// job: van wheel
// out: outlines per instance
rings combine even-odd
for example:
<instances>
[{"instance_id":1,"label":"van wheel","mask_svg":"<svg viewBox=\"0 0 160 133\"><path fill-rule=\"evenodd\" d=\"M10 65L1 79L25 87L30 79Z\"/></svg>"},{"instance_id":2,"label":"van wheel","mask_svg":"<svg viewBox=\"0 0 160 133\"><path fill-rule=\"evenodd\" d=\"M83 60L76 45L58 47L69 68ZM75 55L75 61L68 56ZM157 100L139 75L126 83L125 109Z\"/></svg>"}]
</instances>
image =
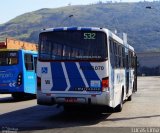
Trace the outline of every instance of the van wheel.
<instances>
[{"instance_id":1,"label":"van wheel","mask_svg":"<svg viewBox=\"0 0 160 133\"><path fill-rule=\"evenodd\" d=\"M116 111L114 112L121 112L123 107L123 94L124 94L122 90L121 100L120 104L116 106L114 110Z\"/></svg>"}]
</instances>

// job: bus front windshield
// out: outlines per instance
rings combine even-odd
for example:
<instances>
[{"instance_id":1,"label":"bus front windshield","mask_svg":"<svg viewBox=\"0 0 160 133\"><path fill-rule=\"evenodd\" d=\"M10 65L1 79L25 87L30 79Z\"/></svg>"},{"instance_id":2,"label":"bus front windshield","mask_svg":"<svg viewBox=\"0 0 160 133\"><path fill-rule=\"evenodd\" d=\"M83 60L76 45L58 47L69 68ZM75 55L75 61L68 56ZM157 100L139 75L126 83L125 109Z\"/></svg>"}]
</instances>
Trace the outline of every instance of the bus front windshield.
<instances>
[{"instance_id":1,"label":"bus front windshield","mask_svg":"<svg viewBox=\"0 0 160 133\"><path fill-rule=\"evenodd\" d=\"M107 43L106 34L102 32L98 31L54 31L50 32L44 32L40 34L39 43L39 56L40 60L103 60L107 58Z\"/></svg>"},{"instance_id":2,"label":"bus front windshield","mask_svg":"<svg viewBox=\"0 0 160 133\"><path fill-rule=\"evenodd\" d=\"M0 66L7 66L14 65L18 64L18 52L16 51L0 51Z\"/></svg>"}]
</instances>

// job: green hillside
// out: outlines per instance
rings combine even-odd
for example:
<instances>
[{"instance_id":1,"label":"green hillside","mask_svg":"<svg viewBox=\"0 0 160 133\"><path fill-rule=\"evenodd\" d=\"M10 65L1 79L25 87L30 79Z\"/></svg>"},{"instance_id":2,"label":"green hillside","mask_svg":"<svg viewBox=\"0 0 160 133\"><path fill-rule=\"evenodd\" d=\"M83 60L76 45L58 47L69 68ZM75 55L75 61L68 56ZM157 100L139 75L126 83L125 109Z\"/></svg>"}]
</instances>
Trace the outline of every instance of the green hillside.
<instances>
[{"instance_id":1,"label":"green hillside","mask_svg":"<svg viewBox=\"0 0 160 133\"><path fill-rule=\"evenodd\" d=\"M66 7L50 9L46 9L46 8L32 12L21 15L0 26L0 40L8 36L14 37L21 40L33 42L38 43L38 34L42 28L48 28L53 27L70 26L80 26L105 27L109 29L113 30L117 29L118 32L126 32L128 35L129 41L136 49L136 51L160 51L160 44L159 46L160 38L160 2L150 2L128 3L103 3L99 2L99 3L91 5L68 6ZM146 6L152 6L153 9L146 9Z\"/></svg>"}]
</instances>

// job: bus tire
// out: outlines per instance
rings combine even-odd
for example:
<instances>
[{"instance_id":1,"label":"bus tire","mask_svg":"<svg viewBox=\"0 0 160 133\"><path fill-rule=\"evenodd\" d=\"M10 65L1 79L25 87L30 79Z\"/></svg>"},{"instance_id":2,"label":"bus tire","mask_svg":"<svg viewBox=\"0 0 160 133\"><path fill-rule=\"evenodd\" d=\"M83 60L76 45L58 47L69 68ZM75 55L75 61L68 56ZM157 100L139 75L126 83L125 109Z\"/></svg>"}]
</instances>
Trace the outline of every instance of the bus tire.
<instances>
[{"instance_id":1,"label":"bus tire","mask_svg":"<svg viewBox=\"0 0 160 133\"><path fill-rule=\"evenodd\" d=\"M12 97L16 100L19 100L24 98L24 94L22 93L12 93Z\"/></svg>"},{"instance_id":2,"label":"bus tire","mask_svg":"<svg viewBox=\"0 0 160 133\"><path fill-rule=\"evenodd\" d=\"M132 101L132 95L130 95L127 100L128 101Z\"/></svg>"},{"instance_id":3,"label":"bus tire","mask_svg":"<svg viewBox=\"0 0 160 133\"><path fill-rule=\"evenodd\" d=\"M133 83L133 88L132 93L135 93L137 91L134 84Z\"/></svg>"},{"instance_id":4,"label":"bus tire","mask_svg":"<svg viewBox=\"0 0 160 133\"><path fill-rule=\"evenodd\" d=\"M123 107L123 102L124 90L122 89L121 99L120 104L117 105L114 110L116 112L121 112Z\"/></svg>"}]
</instances>

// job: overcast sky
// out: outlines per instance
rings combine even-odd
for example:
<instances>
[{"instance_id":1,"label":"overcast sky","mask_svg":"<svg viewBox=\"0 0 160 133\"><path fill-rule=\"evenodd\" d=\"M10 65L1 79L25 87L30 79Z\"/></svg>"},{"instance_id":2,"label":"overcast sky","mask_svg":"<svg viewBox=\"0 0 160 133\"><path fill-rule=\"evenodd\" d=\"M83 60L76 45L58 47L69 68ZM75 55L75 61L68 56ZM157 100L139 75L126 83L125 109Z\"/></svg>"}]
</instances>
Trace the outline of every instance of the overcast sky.
<instances>
[{"instance_id":1,"label":"overcast sky","mask_svg":"<svg viewBox=\"0 0 160 133\"><path fill-rule=\"evenodd\" d=\"M107 1L112 1L110 0L1 0L0 7L0 24L3 23L4 23L15 17L24 13L34 11L43 8L54 8L58 7L67 6L68 4L75 5L83 5L92 3L96 3L98 1L106 2ZM143 0L112 0L113 2L117 1L118 2L134 2L145 1ZM152 0L145 0L148 1L154 1Z\"/></svg>"}]
</instances>

